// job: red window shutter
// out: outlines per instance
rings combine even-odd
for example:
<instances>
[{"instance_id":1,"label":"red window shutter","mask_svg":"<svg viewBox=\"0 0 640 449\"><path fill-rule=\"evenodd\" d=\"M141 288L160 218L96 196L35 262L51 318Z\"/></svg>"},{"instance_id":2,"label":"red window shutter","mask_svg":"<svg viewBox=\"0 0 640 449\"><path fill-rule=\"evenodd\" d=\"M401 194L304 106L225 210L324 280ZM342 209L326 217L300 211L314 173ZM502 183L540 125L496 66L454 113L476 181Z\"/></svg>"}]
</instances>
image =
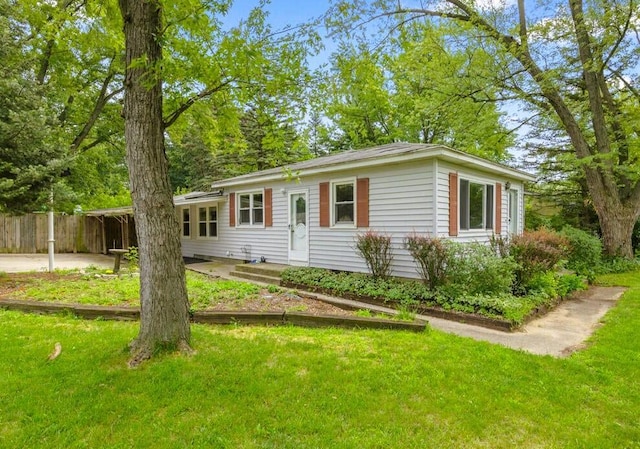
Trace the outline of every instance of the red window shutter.
<instances>
[{"instance_id":1,"label":"red window shutter","mask_svg":"<svg viewBox=\"0 0 640 449\"><path fill-rule=\"evenodd\" d=\"M458 177L457 173L451 172L449 174L449 236L458 236L458 213L459 209L458 200Z\"/></svg>"},{"instance_id":2,"label":"red window shutter","mask_svg":"<svg viewBox=\"0 0 640 449\"><path fill-rule=\"evenodd\" d=\"M502 183L496 183L495 187L496 195L495 202L496 200L495 209L495 223L494 228L495 234L501 234L502 226Z\"/></svg>"},{"instance_id":3,"label":"red window shutter","mask_svg":"<svg viewBox=\"0 0 640 449\"><path fill-rule=\"evenodd\" d=\"M357 227L369 227L369 178L361 178L357 180L357 207L356 211L357 215Z\"/></svg>"},{"instance_id":4,"label":"red window shutter","mask_svg":"<svg viewBox=\"0 0 640 449\"><path fill-rule=\"evenodd\" d=\"M323 182L319 184L319 227L330 227L330 221L329 186L329 182Z\"/></svg>"},{"instance_id":5,"label":"red window shutter","mask_svg":"<svg viewBox=\"0 0 640 449\"><path fill-rule=\"evenodd\" d=\"M264 192L264 196L265 218L265 227L269 227L273 226L272 203L272 188L266 188Z\"/></svg>"},{"instance_id":6,"label":"red window shutter","mask_svg":"<svg viewBox=\"0 0 640 449\"><path fill-rule=\"evenodd\" d=\"M235 193L230 193L229 196L229 226L231 227L235 227L235 220L236 216L235 209Z\"/></svg>"}]
</instances>

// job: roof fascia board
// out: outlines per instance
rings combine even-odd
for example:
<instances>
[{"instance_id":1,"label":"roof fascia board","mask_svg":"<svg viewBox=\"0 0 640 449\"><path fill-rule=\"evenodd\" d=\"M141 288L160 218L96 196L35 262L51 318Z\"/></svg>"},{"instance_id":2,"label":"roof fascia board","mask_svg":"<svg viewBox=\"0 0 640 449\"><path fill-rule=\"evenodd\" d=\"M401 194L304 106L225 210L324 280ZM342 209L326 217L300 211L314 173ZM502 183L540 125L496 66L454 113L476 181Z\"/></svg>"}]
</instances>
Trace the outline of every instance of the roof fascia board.
<instances>
[{"instance_id":1,"label":"roof fascia board","mask_svg":"<svg viewBox=\"0 0 640 449\"><path fill-rule=\"evenodd\" d=\"M177 206L187 205L194 204L217 203L226 200L226 196L219 196L217 197L203 197L186 200L174 200L174 205Z\"/></svg>"}]
</instances>

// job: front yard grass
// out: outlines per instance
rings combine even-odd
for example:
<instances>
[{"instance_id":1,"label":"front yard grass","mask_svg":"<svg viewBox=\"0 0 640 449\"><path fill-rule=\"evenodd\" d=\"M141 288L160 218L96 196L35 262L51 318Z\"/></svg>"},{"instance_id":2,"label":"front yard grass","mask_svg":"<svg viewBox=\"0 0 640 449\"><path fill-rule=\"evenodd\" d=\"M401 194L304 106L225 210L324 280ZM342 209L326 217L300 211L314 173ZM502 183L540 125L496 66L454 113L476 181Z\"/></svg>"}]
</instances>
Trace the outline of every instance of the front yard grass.
<instances>
[{"instance_id":1,"label":"front yard grass","mask_svg":"<svg viewBox=\"0 0 640 449\"><path fill-rule=\"evenodd\" d=\"M52 301L64 303L73 303L112 306L139 306L139 277L126 275L120 277L108 276L101 276L97 273L76 274L68 272L50 274L46 273L20 275L18 282L8 277L0 281L0 292L4 283L11 282L20 286L20 290L11 292L11 297L18 299L22 298L40 301ZM213 281L209 276L187 271L187 286L191 307L195 310L202 310L219 303L223 303L241 307L244 301L257 299L261 292L261 288L254 284L238 281L217 279Z\"/></svg>"},{"instance_id":2,"label":"front yard grass","mask_svg":"<svg viewBox=\"0 0 640 449\"><path fill-rule=\"evenodd\" d=\"M278 328L193 325L193 345L198 352L190 357L167 353L135 370L126 369L127 343L137 334L137 323L92 321L0 311L0 447L38 447L269 448L359 448L459 447L524 448L556 447L631 448L640 445L640 273L604 277L607 283L627 284L631 288L605 318L586 349L565 359L541 357L435 331L420 334L392 331L353 331L283 327ZM62 343L62 355L51 363L45 360L56 342Z\"/></svg>"}]
</instances>

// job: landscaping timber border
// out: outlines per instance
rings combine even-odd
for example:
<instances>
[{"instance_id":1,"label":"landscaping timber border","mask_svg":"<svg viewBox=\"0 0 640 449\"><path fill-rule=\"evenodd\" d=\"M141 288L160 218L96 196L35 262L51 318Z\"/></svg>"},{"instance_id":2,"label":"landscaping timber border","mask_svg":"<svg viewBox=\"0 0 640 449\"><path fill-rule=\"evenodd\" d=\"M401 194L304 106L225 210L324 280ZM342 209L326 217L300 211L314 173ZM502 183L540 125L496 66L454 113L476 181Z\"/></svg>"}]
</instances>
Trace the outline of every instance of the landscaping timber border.
<instances>
[{"instance_id":1,"label":"landscaping timber border","mask_svg":"<svg viewBox=\"0 0 640 449\"><path fill-rule=\"evenodd\" d=\"M510 332L518 329L521 325L505 320L487 317L475 314L446 310L439 307L433 307L421 305L410 307L411 312L420 314L483 327L503 331ZM301 292L305 291L339 297L367 304L397 309L397 303L389 302L385 302L383 299L349 293L338 293L330 289L319 287L308 286L287 281L283 281L281 285L288 288L292 288ZM331 303L337 306L347 309L353 309L354 307ZM535 315L526 317L525 323L539 314L536 309ZM321 298L313 298L321 301Z\"/></svg>"},{"instance_id":2,"label":"landscaping timber border","mask_svg":"<svg viewBox=\"0 0 640 449\"><path fill-rule=\"evenodd\" d=\"M420 320L408 321L401 321L368 317L328 315L315 315L298 312L263 312L241 311L197 311L192 314L192 323L213 324L272 325L284 325L288 324L305 327L332 327L349 328L407 330L415 332L423 332L426 328L426 323ZM0 309L14 310L42 314L53 314L68 313L86 319L99 319L129 321L138 320L140 315L139 309L132 307L116 307L46 302L10 299L0 299Z\"/></svg>"}]
</instances>

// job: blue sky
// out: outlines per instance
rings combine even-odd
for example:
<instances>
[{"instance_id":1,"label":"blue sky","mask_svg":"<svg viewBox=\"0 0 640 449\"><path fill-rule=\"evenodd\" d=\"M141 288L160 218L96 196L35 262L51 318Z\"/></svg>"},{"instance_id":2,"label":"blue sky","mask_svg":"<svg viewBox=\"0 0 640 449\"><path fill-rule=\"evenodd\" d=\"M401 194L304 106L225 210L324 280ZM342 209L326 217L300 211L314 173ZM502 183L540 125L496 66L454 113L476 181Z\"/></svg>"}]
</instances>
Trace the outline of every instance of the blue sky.
<instances>
[{"instance_id":1,"label":"blue sky","mask_svg":"<svg viewBox=\"0 0 640 449\"><path fill-rule=\"evenodd\" d=\"M329 7L329 2L320 0L273 0L267 5L267 9L270 13L270 21L274 27L279 28L288 25L295 25L319 16L326 12ZM239 19L245 17L250 10L260 4L260 0L235 0L229 15L229 19L234 23Z\"/></svg>"},{"instance_id":2,"label":"blue sky","mask_svg":"<svg viewBox=\"0 0 640 449\"><path fill-rule=\"evenodd\" d=\"M265 8L270 12L268 21L274 29L278 29L307 22L324 14L331 7L330 0L271 0ZM234 3L226 19L230 25L234 25L247 16L251 9L260 5L260 0L234 0ZM502 110L506 113L505 121L508 128L515 127L522 119L518 105L509 103L500 105ZM326 37L325 42L325 50L308 62L314 68L328 61L331 54L336 48L336 44ZM531 16L545 16L543 12L546 7L550 7L556 2L550 2L542 8L535 0L525 0L527 9ZM513 8L517 0L476 0L476 4L490 7L494 5L503 3ZM409 5L415 0L404 0L402 4ZM321 36L326 36L326 30L320 30ZM518 134L522 134L527 128L519 129ZM511 153L520 153L513 148Z\"/></svg>"}]
</instances>

